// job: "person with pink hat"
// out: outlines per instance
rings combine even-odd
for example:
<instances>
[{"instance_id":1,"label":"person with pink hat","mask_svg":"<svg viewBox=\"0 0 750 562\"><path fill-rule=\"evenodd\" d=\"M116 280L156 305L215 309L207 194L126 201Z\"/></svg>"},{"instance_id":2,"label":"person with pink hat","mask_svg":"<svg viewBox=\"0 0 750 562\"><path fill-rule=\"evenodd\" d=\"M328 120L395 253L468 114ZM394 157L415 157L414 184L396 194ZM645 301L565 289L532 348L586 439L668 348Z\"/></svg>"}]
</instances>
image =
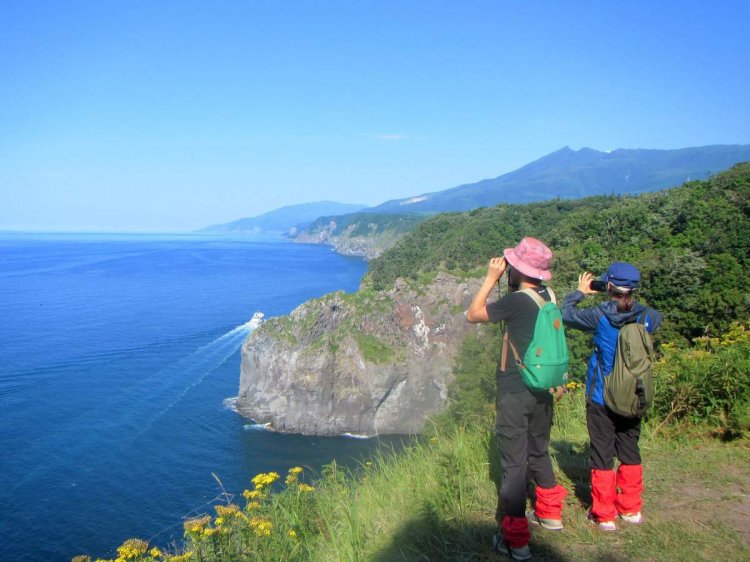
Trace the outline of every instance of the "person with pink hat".
<instances>
[{"instance_id":1,"label":"person with pink hat","mask_svg":"<svg viewBox=\"0 0 750 562\"><path fill-rule=\"evenodd\" d=\"M497 515L499 530L492 541L494 550L518 560L531 559L529 522L550 530L563 530L562 509L567 492L556 480L548 450L552 419L553 395L562 395L562 389L552 389L548 392L533 392L524 383L518 366L514 361L506 362L506 348L496 372L497 391L496 398L496 430L502 466L502 481L499 492ZM489 262L486 277L466 313L467 320L472 323L493 322L505 322L505 334L510 333L520 356L524 356L533 336L536 320L540 309L537 300L556 302L554 292L541 282L551 280L550 264L553 253L542 241L526 236L515 248L504 249L503 257L493 257ZM488 297L507 269L508 293L496 302L487 303ZM526 514L527 489L526 480L527 469L536 485L534 508ZM539 298L528 293L534 291Z\"/></svg>"}]
</instances>

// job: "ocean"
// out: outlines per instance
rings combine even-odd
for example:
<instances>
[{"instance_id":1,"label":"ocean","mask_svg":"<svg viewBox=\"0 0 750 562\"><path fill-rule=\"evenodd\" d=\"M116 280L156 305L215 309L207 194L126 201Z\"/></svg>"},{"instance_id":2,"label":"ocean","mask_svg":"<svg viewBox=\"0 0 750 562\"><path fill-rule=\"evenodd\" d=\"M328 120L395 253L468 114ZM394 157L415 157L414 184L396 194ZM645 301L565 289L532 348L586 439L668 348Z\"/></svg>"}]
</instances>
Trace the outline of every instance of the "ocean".
<instances>
[{"instance_id":1,"label":"ocean","mask_svg":"<svg viewBox=\"0 0 750 562\"><path fill-rule=\"evenodd\" d=\"M366 268L364 260L341 256L322 246L300 245L273 238L240 239L168 235L4 234L0 236L0 529L0 559L7 562L68 561L77 554L114 558L116 546L134 536L161 547L181 543L183 519L210 512L223 490L240 495L255 474L302 465L312 474L334 459L354 467L381 445L396 445L396 438L382 440L286 435L263 430L233 412L230 399L238 393L241 345L253 328L248 323L256 311L269 317L286 314L304 301L335 290L355 291Z\"/></svg>"}]
</instances>

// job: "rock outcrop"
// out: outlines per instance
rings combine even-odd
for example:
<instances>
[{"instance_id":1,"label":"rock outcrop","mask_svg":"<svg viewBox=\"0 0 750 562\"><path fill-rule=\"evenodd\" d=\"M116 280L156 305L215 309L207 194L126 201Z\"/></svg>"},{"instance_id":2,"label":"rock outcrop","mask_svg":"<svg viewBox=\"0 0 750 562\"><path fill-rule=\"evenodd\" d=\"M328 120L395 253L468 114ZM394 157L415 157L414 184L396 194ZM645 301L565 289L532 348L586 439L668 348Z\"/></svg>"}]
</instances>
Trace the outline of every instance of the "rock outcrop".
<instances>
[{"instance_id":1,"label":"rock outcrop","mask_svg":"<svg viewBox=\"0 0 750 562\"><path fill-rule=\"evenodd\" d=\"M454 356L464 336L477 328L468 324L463 314L479 284L478 280L460 280L442 273L424 287L398 280L391 291L379 292L363 289L353 294L338 292L304 303L287 317L271 318L252 333L243 345L241 378L237 407L241 414L280 431L308 434L340 434L348 432L365 435L415 433L422 429L427 418L445 407Z\"/></svg>"}]
</instances>

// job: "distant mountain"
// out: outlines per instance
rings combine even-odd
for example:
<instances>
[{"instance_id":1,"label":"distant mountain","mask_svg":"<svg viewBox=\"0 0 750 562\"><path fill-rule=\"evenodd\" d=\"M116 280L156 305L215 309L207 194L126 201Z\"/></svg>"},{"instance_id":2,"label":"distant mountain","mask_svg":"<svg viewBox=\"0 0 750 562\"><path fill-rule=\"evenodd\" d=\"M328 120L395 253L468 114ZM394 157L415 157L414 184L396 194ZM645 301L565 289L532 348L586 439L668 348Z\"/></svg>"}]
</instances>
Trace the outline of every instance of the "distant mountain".
<instances>
[{"instance_id":1,"label":"distant mountain","mask_svg":"<svg viewBox=\"0 0 750 562\"><path fill-rule=\"evenodd\" d=\"M253 217L241 219L227 223L209 226L200 230L199 232L210 233L243 233L288 232L292 227L303 228L319 217L352 213L366 209L365 205L347 204L327 201L317 202L287 206Z\"/></svg>"},{"instance_id":2,"label":"distant mountain","mask_svg":"<svg viewBox=\"0 0 750 562\"><path fill-rule=\"evenodd\" d=\"M750 160L750 145L715 145L709 146L669 150L625 149L603 152L587 148L576 150L565 147L511 172L498 177L445 190L402 199L393 200L365 210L369 213L427 213L468 210L505 203L525 203L556 198L580 198L593 195L649 192L676 186L691 180L702 180L739 162Z\"/></svg>"}]
</instances>

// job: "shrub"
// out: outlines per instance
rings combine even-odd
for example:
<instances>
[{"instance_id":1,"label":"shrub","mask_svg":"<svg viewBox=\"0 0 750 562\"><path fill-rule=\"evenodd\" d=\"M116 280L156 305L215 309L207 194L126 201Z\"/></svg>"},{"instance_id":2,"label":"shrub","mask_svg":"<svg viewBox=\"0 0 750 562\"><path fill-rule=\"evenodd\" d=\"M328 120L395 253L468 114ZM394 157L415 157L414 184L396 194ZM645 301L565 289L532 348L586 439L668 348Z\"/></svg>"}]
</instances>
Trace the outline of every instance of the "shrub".
<instances>
[{"instance_id":1,"label":"shrub","mask_svg":"<svg viewBox=\"0 0 750 562\"><path fill-rule=\"evenodd\" d=\"M662 349L663 355L655 367L655 392L654 413L663 418L663 424L676 420L686 420L698 424L708 423L718 429L721 434L728 436L750 430L750 408L748 402L750 391L750 333L746 326L735 323L722 338L698 338L693 348L681 349L672 344L663 344Z\"/></svg>"}]
</instances>

